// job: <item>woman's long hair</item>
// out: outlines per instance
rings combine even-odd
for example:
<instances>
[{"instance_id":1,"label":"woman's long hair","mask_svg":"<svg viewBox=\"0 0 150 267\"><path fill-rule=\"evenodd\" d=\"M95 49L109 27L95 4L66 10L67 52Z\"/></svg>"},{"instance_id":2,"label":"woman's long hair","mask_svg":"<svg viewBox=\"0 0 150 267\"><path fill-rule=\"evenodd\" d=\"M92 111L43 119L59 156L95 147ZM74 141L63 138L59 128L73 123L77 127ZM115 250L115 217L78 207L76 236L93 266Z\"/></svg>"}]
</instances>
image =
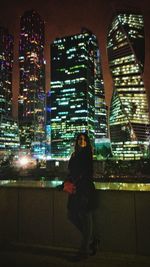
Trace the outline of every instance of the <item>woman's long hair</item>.
<instances>
[{"instance_id":1,"label":"woman's long hair","mask_svg":"<svg viewBox=\"0 0 150 267\"><path fill-rule=\"evenodd\" d=\"M87 144L85 148L84 148L86 152L89 156L93 157L93 151L89 136L88 137L87 133L82 133L82 132L78 134L75 141L75 145L74 150L76 156L79 152L80 150L79 144L78 146L78 141L81 136L83 135L85 138Z\"/></svg>"}]
</instances>

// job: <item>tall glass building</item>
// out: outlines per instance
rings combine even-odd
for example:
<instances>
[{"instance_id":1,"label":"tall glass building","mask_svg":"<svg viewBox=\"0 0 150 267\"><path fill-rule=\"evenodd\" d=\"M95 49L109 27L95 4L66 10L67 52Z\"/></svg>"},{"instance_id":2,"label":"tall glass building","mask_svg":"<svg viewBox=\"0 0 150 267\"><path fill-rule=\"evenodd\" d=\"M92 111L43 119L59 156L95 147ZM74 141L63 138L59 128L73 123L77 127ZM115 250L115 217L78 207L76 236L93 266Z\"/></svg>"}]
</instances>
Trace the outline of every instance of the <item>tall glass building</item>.
<instances>
[{"instance_id":1,"label":"tall glass building","mask_svg":"<svg viewBox=\"0 0 150 267\"><path fill-rule=\"evenodd\" d=\"M107 128L106 123L106 107L105 103L103 82L100 64L100 57L97 39L95 35L86 29L83 29L80 34L78 34L61 38L57 38L51 45L51 151L52 157L68 157L73 149L75 133L87 131L94 145L96 139L106 137Z\"/></svg>"},{"instance_id":2,"label":"tall glass building","mask_svg":"<svg viewBox=\"0 0 150 267\"><path fill-rule=\"evenodd\" d=\"M20 78L19 99L19 117L20 139L22 148L41 147L44 140L45 142L45 72L44 49L44 22L41 18L39 14L33 10L25 12L21 18L20 25L19 57Z\"/></svg>"},{"instance_id":3,"label":"tall glass building","mask_svg":"<svg viewBox=\"0 0 150 267\"><path fill-rule=\"evenodd\" d=\"M108 33L107 45L109 64L113 79L114 89L111 102L109 119L110 129L110 134L113 154L116 159L125 160L139 159L144 157L147 155L149 144L149 117L147 97L143 79L144 59L145 52L144 33L144 25L143 16L139 14L118 14L113 20Z\"/></svg>"},{"instance_id":4,"label":"tall glass building","mask_svg":"<svg viewBox=\"0 0 150 267\"><path fill-rule=\"evenodd\" d=\"M46 129L45 127L46 131L46 154L47 158L51 157L51 120L50 122L51 118L51 93L49 90L46 94Z\"/></svg>"},{"instance_id":5,"label":"tall glass building","mask_svg":"<svg viewBox=\"0 0 150 267\"><path fill-rule=\"evenodd\" d=\"M8 118L0 115L0 150L1 152L4 151L6 152L11 151L11 152L19 149L20 144L19 135L18 123L11 118L10 117Z\"/></svg>"},{"instance_id":6,"label":"tall glass building","mask_svg":"<svg viewBox=\"0 0 150 267\"><path fill-rule=\"evenodd\" d=\"M13 59L13 55L14 39L13 37L6 28L0 27L0 154L6 153L9 151L13 151L18 149L19 147L19 137L18 126L17 122L13 120L12 115L12 75Z\"/></svg>"},{"instance_id":7,"label":"tall glass building","mask_svg":"<svg viewBox=\"0 0 150 267\"><path fill-rule=\"evenodd\" d=\"M12 75L13 57L13 53L14 39L12 35L8 32L8 30L2 27L0 27L0 114L5 116L10 117L12 116Z\"/></svg>"}]
</instances>

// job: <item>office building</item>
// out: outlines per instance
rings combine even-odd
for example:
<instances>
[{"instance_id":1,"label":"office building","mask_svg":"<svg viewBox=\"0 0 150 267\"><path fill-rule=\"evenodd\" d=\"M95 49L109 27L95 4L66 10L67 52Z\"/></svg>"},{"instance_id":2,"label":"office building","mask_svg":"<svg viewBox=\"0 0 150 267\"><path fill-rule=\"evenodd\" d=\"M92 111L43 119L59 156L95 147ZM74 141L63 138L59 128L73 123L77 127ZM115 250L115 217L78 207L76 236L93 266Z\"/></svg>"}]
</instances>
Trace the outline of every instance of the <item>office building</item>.
<instances>
[{"instance_id":1,"label":"office building","mask_svg":"<svg viewBox=\"0 0 150 267\"><path fill-rule=\"evenodd\" d=\"M21 18L20 23L20 29L19 52L19 68L20 72L19 95L19 125L20 133L21 149L30 149L34 151L34 147L44 150L42 144L45 140L45 72L44 49L44 22L36 11L31 10L25 12ZM39 151L39 154L44 153ZM36 148L36 155L38 152Z\"/></svg>"},{"instance_id":2,"label":"office building","mask_svg":"<svg viewBox=\"0 0 150 267\"><path fill-rule=\"evenodd\" d=\"M11 151L12 152L20 147L19 146L19 139L18 126L17 122L13 120L12 115L12 76L13 58L13 54L14 40L13 36L9 33L8 29L4 28L5 27L0 27L0 153L1 155L5 155Z\"/></svg>"},{"instance_id":3,"label":"office building","mask_svg":"<svg viewBox=\"0 0 150 267\"><path fill-rule=\"evenodd\" d=\"M51 120L50 122L51 118L51 93L49 90L46 94L46 128L45 126L46 134L45 132L46 138L46 157L49 158L51 157Z\"/></svg>"},{"instance_id":4,"label":"office building","mask_svg":"<svg viewBox=\"0 0 150 267\"><path fill-rule=\"evenodd\" d=\"M106 122L106 107L105 103L103 82L100 61L100 57L97 38L94 34L86 29L82 29L80 34L58 38L51 44L51 151L52 157L61 157L63 158L68 157L73 149L75 135L80 132L87 132L92 140L93 145L95 145L95 140L106 136L107 129Z\"/></svg>"},{"instance_id":5,"label":"office building","mask_svg":"<svg viewBox=\"0 0 150 267\"><path fill-rule=\"evenodd\" d=\"M5 117L1 115L0 116L0 151L4 151L6 154L9 151L13 152L18 150L20 145L19 134L18 123L9 117L10 118Z\"/></svg>"},{"instance_id":6,"label":"office building","mask_svg":"<svg viewBox=\"0 0 150 267\"><path fill-rule=\"evenodd\" d=\"M12 115L12 76L13 58L13 53L14 39L12 35L8 32L8 30L2 27L0 27L0 114L4 116L11 117Z\"/></svg>"},{"instance_id":7,"label":"office building","mask_svg":"<svg viewBox=\"0 0 150 267\"><path fill-rule=\"evenodd\" d=\"M114 86L110 109L110 115L109 119L111 144L112 144L112 150L114 158L122 160L137 160L147 156L149 144L149 117L147 97L143 77L145 49L144 34L144 22L142 14L120 14L116 15L111 24L108 35L107 44L108 58Z\"/></svg>"}]
</instances>

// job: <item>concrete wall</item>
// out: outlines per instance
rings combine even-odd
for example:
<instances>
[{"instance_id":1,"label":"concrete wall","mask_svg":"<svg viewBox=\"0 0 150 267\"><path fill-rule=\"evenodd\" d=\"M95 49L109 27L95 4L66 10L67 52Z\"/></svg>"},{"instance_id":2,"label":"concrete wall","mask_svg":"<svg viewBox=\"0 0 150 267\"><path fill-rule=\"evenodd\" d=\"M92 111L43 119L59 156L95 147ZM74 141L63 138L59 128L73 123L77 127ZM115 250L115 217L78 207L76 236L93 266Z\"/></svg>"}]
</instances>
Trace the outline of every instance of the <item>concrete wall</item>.
<instances>
[{"instance_id":1,"label":"concrete wall","mask_svg":"<svg viewBox=\"0 0 150 267\"><path fill-rule=\"evenodd\" d=\"M38 245L45 245L65 247L78 247L80 242L80 234L67 219L67 212L66 208L67 198L67 194L64 193L51 188L46 188L0 187L0 244L2 247L4 243L13 243L13 242ZM145 255L150 255L150 248L149 244L150 236L150 192L126 191L97 190L97 194L99 207L98 208L94 215L95 219L95 226L98 237L100 238L102 251L107 251Z\"/></svg>"}]
</instances>

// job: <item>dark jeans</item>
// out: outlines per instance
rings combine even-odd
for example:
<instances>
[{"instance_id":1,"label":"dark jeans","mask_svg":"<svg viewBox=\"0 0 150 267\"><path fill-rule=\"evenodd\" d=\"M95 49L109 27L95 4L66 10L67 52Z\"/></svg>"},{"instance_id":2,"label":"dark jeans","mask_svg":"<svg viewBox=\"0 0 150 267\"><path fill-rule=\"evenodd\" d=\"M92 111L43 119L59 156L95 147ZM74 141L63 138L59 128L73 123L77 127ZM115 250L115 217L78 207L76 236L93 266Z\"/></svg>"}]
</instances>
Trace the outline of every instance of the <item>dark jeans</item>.
<instances>
[{"instance_id":1,"label":"dark jeans","mask_svg":"<svg viewBox=\"0 0 150 267\"><path fill-rule=\"evenodd\" d=\"M90 244L93 240L93 212L91 211L83 211L79 210L74 211L68 210L68 218L76 227L80 232L82 236L82 241L80 251L84 253L88 253L89 252L89 248Z\"/></svg>"}]
</instances>

